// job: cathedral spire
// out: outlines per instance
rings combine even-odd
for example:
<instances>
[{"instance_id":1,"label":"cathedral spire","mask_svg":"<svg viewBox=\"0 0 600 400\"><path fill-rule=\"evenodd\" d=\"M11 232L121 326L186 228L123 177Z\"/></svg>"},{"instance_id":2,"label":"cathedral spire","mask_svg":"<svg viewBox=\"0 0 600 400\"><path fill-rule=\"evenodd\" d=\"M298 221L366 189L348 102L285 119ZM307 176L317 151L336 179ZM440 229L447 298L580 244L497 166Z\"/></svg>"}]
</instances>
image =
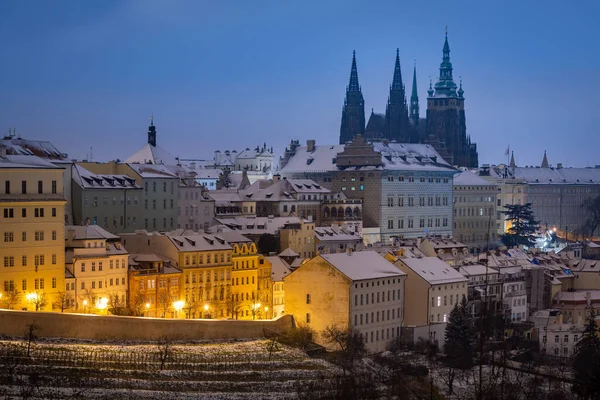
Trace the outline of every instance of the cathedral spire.
<instances>
[{"instance_id":1,"label":"cathedral spire","mask_svg":"<svg viewBox=\"0 0 600 400\"><path fill-rule=\"evenodd\" d=\"M435 85L435 91L436 97L456 97L457 95L456 90L457 86L453 80L452 72L453 70L452 64L450 60L450 49L448 40L447 29L446 30L445 40L443 48L443 57L442 62L440 65L440 72L438 81Z\"/></svg>"},{"instance_id":2,"label":"cathedral spire","mask_svg":"<svg viewBox=\"0 0 600 400\"><path fill-rule=\"evenodd\" d=\"M546 149L544 152L543 162L542 160L541 168L549 168L549 163L547 158Z\"/></svg>"},{"instance_id":3,"label":"cathedral spire","mask_svg":"<svg viewBox=\"0 0 600 400\"><path fill-rule=\"evenodd\" d=\"M514 151L512 151L511 156L510 162L509 165L510 168L515 168L516 166L515 160L514 157Z\"/></svg>"},{"instance_id":4,"label":"cathedral spire","mask_svg":"<svg viewBox=\"0 0 600 400\"><path fill-rule=\"evenodd\" d=\"M399 49L397 49L396 54L395 66L394 71L393 80L391 90L399 90L397 91L403 90L404 87L402 78L400 61L399 54Z\"/></svg>"},{"instance_id":5,"label":"cathedral spire","mask_svg":"<svg viewBox=\"0 0 600 400\"><path fill-rule=\"evenodd\" d=\"M353 56L349 84L347 90L349 92L356 92L360 91L360 87L359 85L357 68L356 57L356 53L357 52L353 51Z\"/></svg>"},{"instance_id":6,"label":"cathedral spire","mask_svg":"<svg viewBox=\"0 0 600 400\"><path fill-rule=\"evenodd\" d=\"M364 101L358 79L356 56L356 52L353 51L352 63L349 83L346 89L346 93L342 113L342 117L340 131L340 144L344 144L352 140L356 135L364 133L365 127L365 118Z\"/></svg>"},{"instance_id":7,"label":"cathedral spire","mask_svg":"<svg viewBox=\"0 0 600 400\"><path fill-rule=\"evenodd\" d=\"M147 131L148 138L148 143L152 146L156 147L156 128L154 125L154 118L152 113L150 124Z\"/></svg>"},{"instance_id":8,"label":"cathedral spire","mask_svg":"<svg viewBox=\"0 0 600 400\"><path fill-rule=\"evenodd\" d=\"M417 88L416 67L416 61L415 61L413 70L413 74L412 89L410 101L410 116L412 121L415 126L418 125L419 115L419 111L418 92Z\"/></svg>"},{"instance_id":9,"label":"cathedral spire","mask_svg":"<svg viewBox=\"0 0 600 400\"><path fill-rule=\"evenodd\" d=\"M433 97L434 91L432 87L432 82L430 77L429 84L428 95L429 97Z\"/></svg>"}]
</instances>

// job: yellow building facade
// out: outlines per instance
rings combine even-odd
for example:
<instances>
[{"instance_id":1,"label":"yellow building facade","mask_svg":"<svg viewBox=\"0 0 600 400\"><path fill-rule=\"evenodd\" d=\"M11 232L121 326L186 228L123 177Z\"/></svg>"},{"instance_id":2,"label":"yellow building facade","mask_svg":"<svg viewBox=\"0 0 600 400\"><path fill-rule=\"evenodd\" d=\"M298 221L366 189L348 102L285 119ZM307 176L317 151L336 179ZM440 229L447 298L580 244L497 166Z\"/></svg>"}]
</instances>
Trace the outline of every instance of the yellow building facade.
<instances>
[{"instance_id":1,"label":"yellow building facade","mask_svg":"<svg viewBox=\"0 0 600 400\"><path fill-rule=\"evenodd\" d=\"M67 310L79 312L104 314L117 313L127 305L128 285L128 253L121 244L119 237L112 234L97 225L89 225L87 226L67 226L65 236L66 273L67 281L65 285L67 300L70 304Z\"/></svg>"},{"instance_id":2,"label":"yellow building facade","mask_svg":"<svg viewBox=\"0 0 600 400\"><path fill-rule=\"evenodd\" d=\"M34 156L7 155L0 147L0 239L3 243L0 247L0 280L2 284L1 289L0 307L12 309L27 310L50 311L57 298L58 292L65 289L65 255L64 251L65 201L63 193L63 170L46 161Z\"/></svg>"}]
</instances>

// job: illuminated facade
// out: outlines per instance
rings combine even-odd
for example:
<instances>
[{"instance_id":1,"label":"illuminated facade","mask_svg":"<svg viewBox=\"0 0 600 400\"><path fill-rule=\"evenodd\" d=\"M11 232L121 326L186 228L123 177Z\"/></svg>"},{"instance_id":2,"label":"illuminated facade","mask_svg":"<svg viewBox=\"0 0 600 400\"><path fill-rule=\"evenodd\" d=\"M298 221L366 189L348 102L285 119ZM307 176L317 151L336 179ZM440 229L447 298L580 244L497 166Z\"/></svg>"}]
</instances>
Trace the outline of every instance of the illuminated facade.
<instances>
[{"instance_id":1,"label":"illuminated facade","mask_svg":"<svg viewBox=\"0 0 600 400\"><path fill-rule=\"evenodd\" d=\"M4 147L0 146L0 181L2 185L0 192L0 232L2 243L0 247L0 280L3 284L0 288L0 306L4 308L35 311L50 311L65 283L64 223L65 219L65 201L63 193L63 170L47 161L32 155L7 155Z\"/></svg>"},{"instance_id":2,"label":"illuminated facade","mask_svg":"<svg viewBox=\"0 0 600 400\"><path fill-rule=\"evenodd\" d=\"M127 305L127 289L128 253L121 244L119 238L96 225L86 226L65 226L65 256L67 281L65 285L67 297L64 302L70 304L67 309L86 313L117 313ZM65 308L61 303L59 308Z\"/></svg>"}]
</instances>

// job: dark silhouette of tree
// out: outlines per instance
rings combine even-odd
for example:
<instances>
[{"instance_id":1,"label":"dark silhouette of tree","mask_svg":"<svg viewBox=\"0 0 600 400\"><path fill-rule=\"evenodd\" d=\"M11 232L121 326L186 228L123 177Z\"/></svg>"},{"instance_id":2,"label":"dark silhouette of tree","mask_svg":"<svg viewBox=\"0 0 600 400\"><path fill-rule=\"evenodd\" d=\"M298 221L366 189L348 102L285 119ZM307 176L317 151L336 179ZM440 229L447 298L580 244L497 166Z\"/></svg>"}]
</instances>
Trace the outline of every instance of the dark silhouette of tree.
<instances>
[{"instance_id":1,"label":"dark silhouette of tree","mask_svg":"<svg viewBox=\"0 0 600 400\"><path fill-rule=\"evenodd\" d=\"M573 387L574 392L584 399L596 399L600 398L600 341L598 327L595 318L595 313L592 308L587 325L581 339L576 345L573 360L573 368L575 381Z\"/></svg>"},{"instance_id":2,"label":"dark silhouette of tree","mask_svg":"<svg viewBox=\"0 0 600 400\"><path fill-rule=\"evenodd\" d=\"M60 310L60 312L64 312L67 309L71 307L71 301L73 298L71 294L63 291L59 291L55 296L55 300L52 305L54 309Z\"/></svg>"},{"instance_id":3,"label":"dark silhouette of tree","mask_svg":"<svg viewBox=\"0 0 600 400\"><path fill-rule=\"evenodd\" d=\"M531 203L527 203L523 205L507 205L503 206L508 210L502 212L507 216L507 220L511 222L511 226L506 234L502 235L502 243L509 248L523 245L530 247L535 244L534 234L538 228L539 222L535 220L534 215L531 209Z\"/></svg>"},{"instance_id":4,"label":"dark silhouette of tree","mask_svg":"<svg viewBox=\"0 0 600 400\"><path fill-rule=\"evenodd\" d=\"M5 291L1 293L0 302L1 307L7 309L13 309L16 305L20 303L22 294L19 290L13 289L14 290Z\"/></svg>"},{"instance_id":5,"label":"dark silhouette of tree","mask_svg":"<svg viewBox=\"0 0 600 400\"><path fill-rule=\"evenodd\" d=\"M257 245L259 253L266 255L278 252L278 242L275 236L271 234L265 233L260 236Z\"/></svg>"},{"instance_id":6,"label":"dark silhouette of tree","mask_svg":"<svg viewBox=\"0 0 600 400\"><path fill-rule=\"evenodd\" d=\"M344 372L353 371L354 363L366 355L366 348L362 334L353 329L346 328L342 328L336 325L329 325L320 333L324 341L333 345L339 349L336 360Z\"/></svg>"},{"instance_id":7,"label":"dark silhouette of tree","mask_svg":"<svg viewBox=\"0 0 600 400\"><path fill-rule=\"evenodd\" d=\"M587 217L585 222L581 229L582 233L584 237L588 235L591 239L597 230L600 226L600 194L598 197L592 198L587 199L582 205L582 206L587 214Z\"/></svg>"},{"instance_id":8,"label":"dark silhouette of tree","mask_svg":"<svg viewBox=\"0 0 600 400\"><path fill-rule=\"evenodd\" d=\"M468 310L466 297L464 295L460 304L456 303L449 316L445 331L445 342L444 346L445 362L448 366L448 388L449 394L453 394L453 385L455 374L457 369L463 370L470 369L473 365L473 361L475 350L475 336L473 330L473 322Z\"/></svg>"}]
</instances>

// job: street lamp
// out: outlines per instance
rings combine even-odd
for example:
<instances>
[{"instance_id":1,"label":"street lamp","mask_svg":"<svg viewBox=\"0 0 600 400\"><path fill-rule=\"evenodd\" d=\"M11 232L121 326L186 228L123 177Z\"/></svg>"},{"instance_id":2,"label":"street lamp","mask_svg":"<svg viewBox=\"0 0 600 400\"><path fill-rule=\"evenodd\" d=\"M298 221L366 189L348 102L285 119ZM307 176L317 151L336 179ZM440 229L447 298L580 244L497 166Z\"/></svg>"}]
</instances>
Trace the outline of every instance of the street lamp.
<instances>
[{"instance_id":1,"label":"street lamp","mask_svg":"<svg viewBox=\"0 0 600 400\"><path fill-rule=\"evenodd\" d=\"M108 298L104 297L98 299L95 304L96 308L102 312L103 310L107 310L108 306Z\"/></svg>"},{"instance_id":2,"label":"street lamp","mask_svg":"<svg viewBox=\"0 0 600 400\"><path fill-rule=\"evenodd\" d=\"M84 312L85 313L86 313L86 309L88 304L88 301L87 300L83 300Z\"/></svg>"},{"instance_id":3,"label":"street lamp","mask_svg":"<svg viewBox=\"0 0 600 400\"><path fill-rule=\"evenodd\" d=\"M204 308L205 312L205 318L210 318L209 309L209 305L207 304L205 304L203 308Z\"/></svg>"},{"instance_id":4,"label":"street lamp","mask_svg":"<svg viewBox=\"0 0 600 400\"><path fill-rule=\"evenodd\" d=\"M30 293L26 295L26 300L31 303L33 303L35 307L35 311L38 311L39 309L39 305L38 301L39 297L37 293Z\"/></svg>"},{"instance_id":5,"label":"street lamp","mask_svg":"<svg viewBox=\"0 0 600 400\"><path fill-rule=\"evenodd\" d=\"M176 317L178 317L179 312L182 310L185 304L186 303L182 300L178 300L180 301L176 301L173 303L173 307L176 311Z\"/></svg>"},{"instance_id":6,"label":"street lamp","mask_svg":"<svg viewBox=\"0 0 600 400\"><path fill-rule=\"evenodd\" d=\"M151 305L149 304L151 303L147 303L145 304L146 312L146 318L148 315L148 313Z\"/></svg>"}]
</instances>

